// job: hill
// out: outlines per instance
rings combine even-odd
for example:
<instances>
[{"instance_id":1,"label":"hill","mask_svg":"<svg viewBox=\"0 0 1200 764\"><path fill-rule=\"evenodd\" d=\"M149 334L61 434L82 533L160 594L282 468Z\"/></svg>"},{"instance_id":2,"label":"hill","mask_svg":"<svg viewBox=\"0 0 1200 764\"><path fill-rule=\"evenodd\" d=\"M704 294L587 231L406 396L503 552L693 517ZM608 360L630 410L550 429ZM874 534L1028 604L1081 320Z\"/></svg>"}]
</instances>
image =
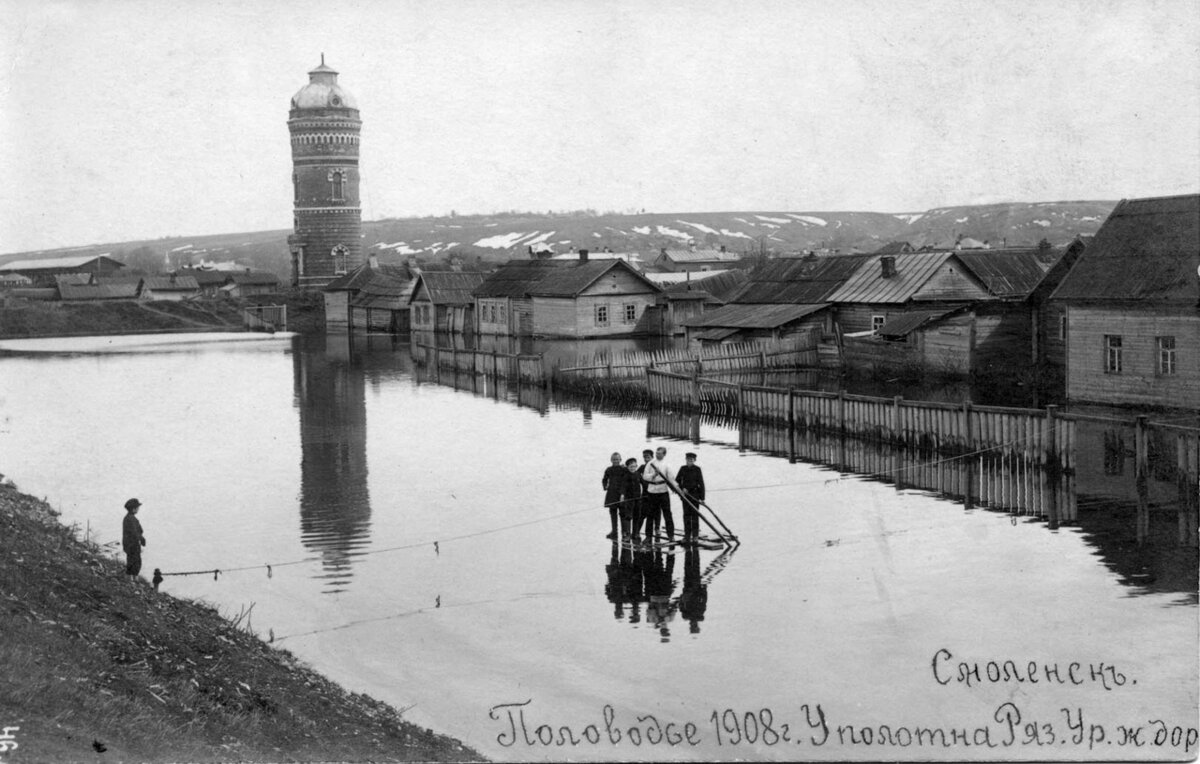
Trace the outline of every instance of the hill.
<instances>
[{"instance_id":1,"label":"hill","mask_svg":"<svg viewBox=\"0 0 1200 764\"><path fill-rule=\"evenodd\" d=\"M1069 243L1076 235L1093 235L1114 207L1116 201L1069 201L945 207L919 212L756 212L601 214L586 210L567 213L511 213L364 221L364 247L383 263L400 263L412 256L425 261L445 259L451 252L462 256L470 267L524 256L529 246L545 244L562 253L574 248L650 254L662 248L683 248L690 241L703 248L725 247L732 251L795 252L820 249L871 252L891 241L906 241L914 246L951 246L960 235L1002 246L1034 246L1043 238L1056 245ZM285 279L290 278L290 260L286 240L289 230L176 237L0 255L0 264L19 259L105 253L133 268L156 272L203 261L232 261L253 268L272 271Z\"/></svg>"}]
</instances>

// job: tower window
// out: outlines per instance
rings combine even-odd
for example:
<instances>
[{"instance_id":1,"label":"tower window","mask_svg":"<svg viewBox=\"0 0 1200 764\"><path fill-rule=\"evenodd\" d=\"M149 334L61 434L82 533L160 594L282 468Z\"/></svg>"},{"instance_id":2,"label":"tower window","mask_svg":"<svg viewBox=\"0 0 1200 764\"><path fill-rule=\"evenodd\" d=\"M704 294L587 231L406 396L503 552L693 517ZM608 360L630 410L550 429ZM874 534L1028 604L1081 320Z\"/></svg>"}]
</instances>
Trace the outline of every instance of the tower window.
<instances>
[{"instance_id":1,"label":"tower window","mask_svg":"<svg viewBox=\"0 0 1200 764\"><path fill-rule=\"evenodd\" d=\"M331 197L333 201L345 201L345 180L346 172L343 170L331 170L327 177L331 184Z\"/></svg>"},{"instance_id":2,"label":"tower window","mask_svg":"<svg viewBox=\"0 0 1200 764\"><path fill-rule=\"evenodd\" d=\"M343 274L347 272L348 249L343 245L338 245L333 248L331 252L333 263L333 269L335 274Z\"/></svg>"},{"instance_id":3,"label":"tower window","mask_svg":"<svg viewBox=\"0 0 1200 764\"><path fill-rule=\"evenodd\" d=\"M300 195L299 180L298 173L293 173L292 177L294 189L294 202L298 203L300 200Z\"/></svg>"}]
</instances>

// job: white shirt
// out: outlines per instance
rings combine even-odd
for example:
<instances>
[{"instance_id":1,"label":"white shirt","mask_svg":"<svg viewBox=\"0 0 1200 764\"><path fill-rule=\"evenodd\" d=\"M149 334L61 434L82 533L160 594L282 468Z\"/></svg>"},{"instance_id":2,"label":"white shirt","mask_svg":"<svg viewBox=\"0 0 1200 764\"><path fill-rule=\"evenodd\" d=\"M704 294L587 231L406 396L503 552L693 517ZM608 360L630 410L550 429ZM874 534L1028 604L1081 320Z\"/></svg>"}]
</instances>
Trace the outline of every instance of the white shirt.
<instances>
[{"instance_id":1,"label":"white shirt","mask_svg":"<svg viewBox=\"0 0 1200 764\"><path fill-rule=\"evenodd\" d=\"M666 481L674 481L674 471L667 465L665 461L656 458L647 464L643 476L648 484L647 492L652 493L665 493L669 490Z\"/></svg>"}]
</instances>

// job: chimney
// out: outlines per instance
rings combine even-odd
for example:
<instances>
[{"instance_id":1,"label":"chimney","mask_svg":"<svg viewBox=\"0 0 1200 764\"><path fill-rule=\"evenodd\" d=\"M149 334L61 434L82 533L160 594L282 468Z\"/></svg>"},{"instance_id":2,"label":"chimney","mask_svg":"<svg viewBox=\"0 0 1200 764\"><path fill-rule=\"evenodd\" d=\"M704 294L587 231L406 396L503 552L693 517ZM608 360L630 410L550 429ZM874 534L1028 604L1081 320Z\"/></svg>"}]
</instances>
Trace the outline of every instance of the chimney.
<instances>
[{"instance_id":1,"label":"chimney","mask_svg":"<svg viewBox=\"0 0 1200 764\"><path fill-rule=\"evenodd\" d=\"M589 249L578 249L579 261L580 263L584 263L588 262Z\"/></svg>"},{"instance_id":2,"label":"chimney","mask_svg":"<svg viewBox=\"0 0 1200 764\"><path fill-rule=\"evenodd\" d=\"M891 278L896 275L895 256L884 256L880 258L881 270L881 278Z\"/></svg>"},{"instance_id":3,"label":"chimney","mask_svg":"<svg viewBox=\"0 0 1200 764\"><path fill-rule=\"evenodd\" d=\"M719 249L720 253L725 253L726 251L726 246L722 244Z\"/></svg>"},{"instance_id":4,"label":"chimney","mask_svg":"<svg viewBox=\"0 0 1200 764\"><path fill-rule=\"evenodd\" d=\"M373 253L368 256L368 267L373 270L379 269L379 264L377 256Z\"/></svg>"},{"instance_id":5,"label":"chimney","mask_svg":"<svg viewBox=\"0 0 1200 764\"><path fill-rule=\"evenodd\" d=\"M660 254L665 256L667 253L667 249L666 247L662 247L661 249L660 247Z\"/></svg>"}]
</instances>

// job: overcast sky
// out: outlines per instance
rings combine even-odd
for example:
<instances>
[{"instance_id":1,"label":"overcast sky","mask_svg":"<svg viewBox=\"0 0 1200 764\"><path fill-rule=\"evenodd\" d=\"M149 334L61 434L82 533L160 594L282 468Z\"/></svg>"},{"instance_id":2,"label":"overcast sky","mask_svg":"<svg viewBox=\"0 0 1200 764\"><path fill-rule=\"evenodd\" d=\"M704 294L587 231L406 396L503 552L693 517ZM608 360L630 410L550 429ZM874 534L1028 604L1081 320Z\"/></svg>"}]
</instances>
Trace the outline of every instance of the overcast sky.
<instances>
[{"instance_id":1,"label":"overcast sky","mask_svg":"<svg viewBox=\"0 0 1200 764\"><path fill-rule=\"evenodd\" d=\"M0 0L3 109L0 118L0 253L154 237L290 228L292 195L287 105L322 55L361 107L363 219L504 210L789 211L920 211L939 206L993 202L1104 199L1198 192L1200 174L1200 15L1193 0L780 1L612 2L604 0L268 1Z\"/></svg>"}]
</instances>

